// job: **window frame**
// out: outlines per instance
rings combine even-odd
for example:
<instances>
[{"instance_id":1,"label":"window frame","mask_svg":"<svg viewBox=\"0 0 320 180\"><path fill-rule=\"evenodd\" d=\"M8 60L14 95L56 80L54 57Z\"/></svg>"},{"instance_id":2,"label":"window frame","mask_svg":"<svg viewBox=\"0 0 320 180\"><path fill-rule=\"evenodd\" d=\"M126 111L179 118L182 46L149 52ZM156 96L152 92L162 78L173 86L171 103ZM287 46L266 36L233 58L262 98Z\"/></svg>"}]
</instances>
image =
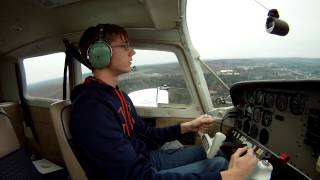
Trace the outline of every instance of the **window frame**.
<instances>
[{"instance_id":1,"label":"window frame","mask_svg":"<svg viewBox=\"0 0 320 180\"><path fill-rule=\"evenodd\" d=\"M34 54L33 56L28 57L24 57L20 58L17 62L18 68L17 70L19 71L17 75L21 80L21 85L23 98L24 97L27 104L33 106L45 107L49 108L52 103L62 100L62 99L51 98L43 97L34 97L29 95L27 91L27 87L26 74L25 67L23 61L28 58L30 58L48 55L58 53L66 53L63 51L53 51L55 52L50 52L38 54ZM70 80L69 82L68 85L70 85L66 88L70 88L71 86ZM71 75L72 77L72 73L69 72L69 80ZM70 66L74 66L74 63L70 63L73 64Z\"/></svg>"},{"instance_id":2,"label":"window frame","mask_svg":"<svg viewBox=\"0 0 320 180\"><path fill-rule=\"evenodd\" d=\"M161 105L157 107L135 107L141 116L149 117L152 113L152 117L186 117L184 118L194 117L200 114L202 110L197 94L196 89L194 86L192 77L190 76L191 72L187 64L186 56L183 51L182 47L176 44L165 44L150 42L146 43L142 42L135 43L135 41L132 45L134 49L145 50L166 51L171 52L175 54L182 71L185 80L186 86L189 92L191 100L191 104L182 107L180 104L178 105L175 104Z\"/></svg>"}]
</instances>

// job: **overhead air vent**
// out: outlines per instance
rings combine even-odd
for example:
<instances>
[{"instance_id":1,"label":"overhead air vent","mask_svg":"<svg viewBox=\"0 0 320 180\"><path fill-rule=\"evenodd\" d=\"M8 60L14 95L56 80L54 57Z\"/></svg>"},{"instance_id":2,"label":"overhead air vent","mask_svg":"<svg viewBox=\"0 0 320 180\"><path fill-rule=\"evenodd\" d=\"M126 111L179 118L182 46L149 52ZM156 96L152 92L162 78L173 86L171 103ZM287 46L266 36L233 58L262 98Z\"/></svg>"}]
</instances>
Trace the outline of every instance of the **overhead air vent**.
<instances>
[{"instance_id":1,"label":"overhead air vent","mask_svg":"<svg viewBox=\"0 0 320 180\"><path fill-rule=\"evenodd\" d=\"M34 3L42 7L49 8L54 8L63 6L73 3L81 1L79 0L32 0Z\"/></svg>"}]
</instances>

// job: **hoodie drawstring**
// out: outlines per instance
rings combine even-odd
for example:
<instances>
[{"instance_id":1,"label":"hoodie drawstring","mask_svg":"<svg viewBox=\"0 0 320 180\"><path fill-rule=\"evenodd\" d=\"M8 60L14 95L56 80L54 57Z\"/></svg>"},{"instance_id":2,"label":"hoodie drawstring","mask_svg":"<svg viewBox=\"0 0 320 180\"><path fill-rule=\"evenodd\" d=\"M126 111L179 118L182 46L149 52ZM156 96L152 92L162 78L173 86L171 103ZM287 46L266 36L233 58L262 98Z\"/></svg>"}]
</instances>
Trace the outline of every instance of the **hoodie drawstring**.
<instances>
[{"instance_id":1,"label":"hoodie drawstring","mask_svg":"<svg viewBox=\"0 0 320 180\"><path fill-rule=\"evenodd\" d=\"M124 97L123 93L117 88L115 88L115 92L120 101L121 105L121 109L123 117L125 120L125 124L123 128L124 128L124 132L127 132L127 134L130 138L134 125L133 127L134 122L129 111L128 105L127 102Z\"/></svg>"}]
</instances>

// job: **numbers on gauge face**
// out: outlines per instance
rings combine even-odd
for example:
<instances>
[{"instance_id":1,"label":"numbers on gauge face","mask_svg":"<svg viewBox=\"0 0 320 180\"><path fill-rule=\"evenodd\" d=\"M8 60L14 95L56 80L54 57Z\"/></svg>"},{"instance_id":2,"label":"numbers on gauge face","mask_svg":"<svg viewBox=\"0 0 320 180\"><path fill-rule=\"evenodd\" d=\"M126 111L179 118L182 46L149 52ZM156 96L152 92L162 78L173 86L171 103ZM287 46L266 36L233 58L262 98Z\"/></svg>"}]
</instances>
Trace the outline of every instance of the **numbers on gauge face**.
<instances>
[{"instance_id":1,"label":"numbers on gauge face","mask_svg":"<svg viewBox=\"0 0 320 180\"><path fill-rule=\"evenodd\" d=\"M263 104L263 103L265 92L261 90L257 90L259 91L256 91L255 96L255 104L259 105Z\"/></svg>"},{"instance_id":2,"label":"numbers on gauge face","mask_svg":"<svg viewBox=\"0 0 320 180\"><path fill-rule=\"evenodd\" d=\"M276 106L279 111L285 111L287 109L288 103L288 96L284 94L279 94L276 99Z\"/></svg>"},{"instance_id":3,"label":"numbers on gauge face","mask_svg":"<svg viewBox=\"0 0 320 180\"><path fill-rule=\"evenodd\" d=\"M272 113L268 111L264 111L262 117L262 125L266 127L269 127L271 125L272 121Z\"/></svg>"},{"instance_id":4,"label":"numbers on gauge face","mask_svg":"<svg viewBox=\"0 0 320 180\"><path fill-rule=\"evenodd\" d=\"M270 107L268 108L273 107L274 101L274 94L270 92L267 92L264 97L264 103L265 107Z\"/></svg>"},{"instance_id":5,"label":"numbers on gauge face","mask_svg":"<svg viewBox=\"0 0 320 180\"><path fill-rule=\"evenodd\" d=\"M291 112L295 115L299 115L303 113L305 108L306 98L304 95L299 93L300 94L296 94L291 97L290 104L290 108Z\"/></svg>"}]
</instances>

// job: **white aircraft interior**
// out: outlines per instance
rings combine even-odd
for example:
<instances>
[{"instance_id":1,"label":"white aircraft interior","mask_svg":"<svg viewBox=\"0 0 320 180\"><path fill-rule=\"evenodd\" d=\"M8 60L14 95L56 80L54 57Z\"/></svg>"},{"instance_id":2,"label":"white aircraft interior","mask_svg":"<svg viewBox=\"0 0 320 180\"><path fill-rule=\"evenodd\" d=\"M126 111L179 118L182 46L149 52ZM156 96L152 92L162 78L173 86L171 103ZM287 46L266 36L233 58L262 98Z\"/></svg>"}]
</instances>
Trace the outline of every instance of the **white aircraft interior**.
<instances>
[{"instance_id":1,"label":"white aircraft interior","mask_svg":"<svg viewBox=\"0 0 320 180\"><path fill-rule=\"evenodd\" d=\"M268 42L255 37L256 28L248 29L247 40L237 42L232 40L237 29L219 26L219 32L210 30L217 41L206 39L211 43L209 50L219 55L219 49L214 49L221 45L230 54L237 54L241 46L248 46L246 53L248 57L206 58L196 37L192 37L195 31L187 19L189 9L204 1L169 0L5 0L1 1L0 58L0 179L18 179L24 176L29 176L35 179L87 179L70 145L71 137L68 130L68 122L70 102L69 95L73 88L82 82L91 72L81 61L77 48L81 35L88 27L103 23L113 23L125 27L129 34L130 44L136 51L132 72L121 77L120 88L129 94L141 117L149 126L162 127L188 121L202 114L210 114L217 120L206 136L193 133L187 134L179 141L185 146L203 143L209 154L220 149L229 158L238 147L248 146L254 148L259 161L257 168L247 179L320 179L320 55L317 49L320 37L317 33L320 28L318 21L304 20L309 26L293 22L303 13L313 19L320 17L320 12L303 9L312 7L312 2L301 2L299 11L288 4L286 9L277 1L272 2L251 0L257 9L261 8L265 17L261 25ZM272 52L282 52L282 46L290 46L291 38L294 39L291 50L293 54L280 56ZM248 20L226 19L228 24L239 23L247 25ZM204 22L204 28L197 35L206 32L206 26L213 23L204 18L195 20ZM268 56L256 57L254 53L259 52L261 47ZM260 7L266 5L273 8L267 11ZM217 36L224 37L225 43L219 42ZM274 46L274 50L266 48L267 44ZM251 39L255 39L258 44L250 44ZM304 28L304 35L296 33ZM308 55L301 54L306 50ZM251 27L259 27L253 23ZM219 0L216 5L219 10ZM21 153L21 148L27 153ZM301 46L294 46L294 42Z\"/></svg>"}]
</instances>

